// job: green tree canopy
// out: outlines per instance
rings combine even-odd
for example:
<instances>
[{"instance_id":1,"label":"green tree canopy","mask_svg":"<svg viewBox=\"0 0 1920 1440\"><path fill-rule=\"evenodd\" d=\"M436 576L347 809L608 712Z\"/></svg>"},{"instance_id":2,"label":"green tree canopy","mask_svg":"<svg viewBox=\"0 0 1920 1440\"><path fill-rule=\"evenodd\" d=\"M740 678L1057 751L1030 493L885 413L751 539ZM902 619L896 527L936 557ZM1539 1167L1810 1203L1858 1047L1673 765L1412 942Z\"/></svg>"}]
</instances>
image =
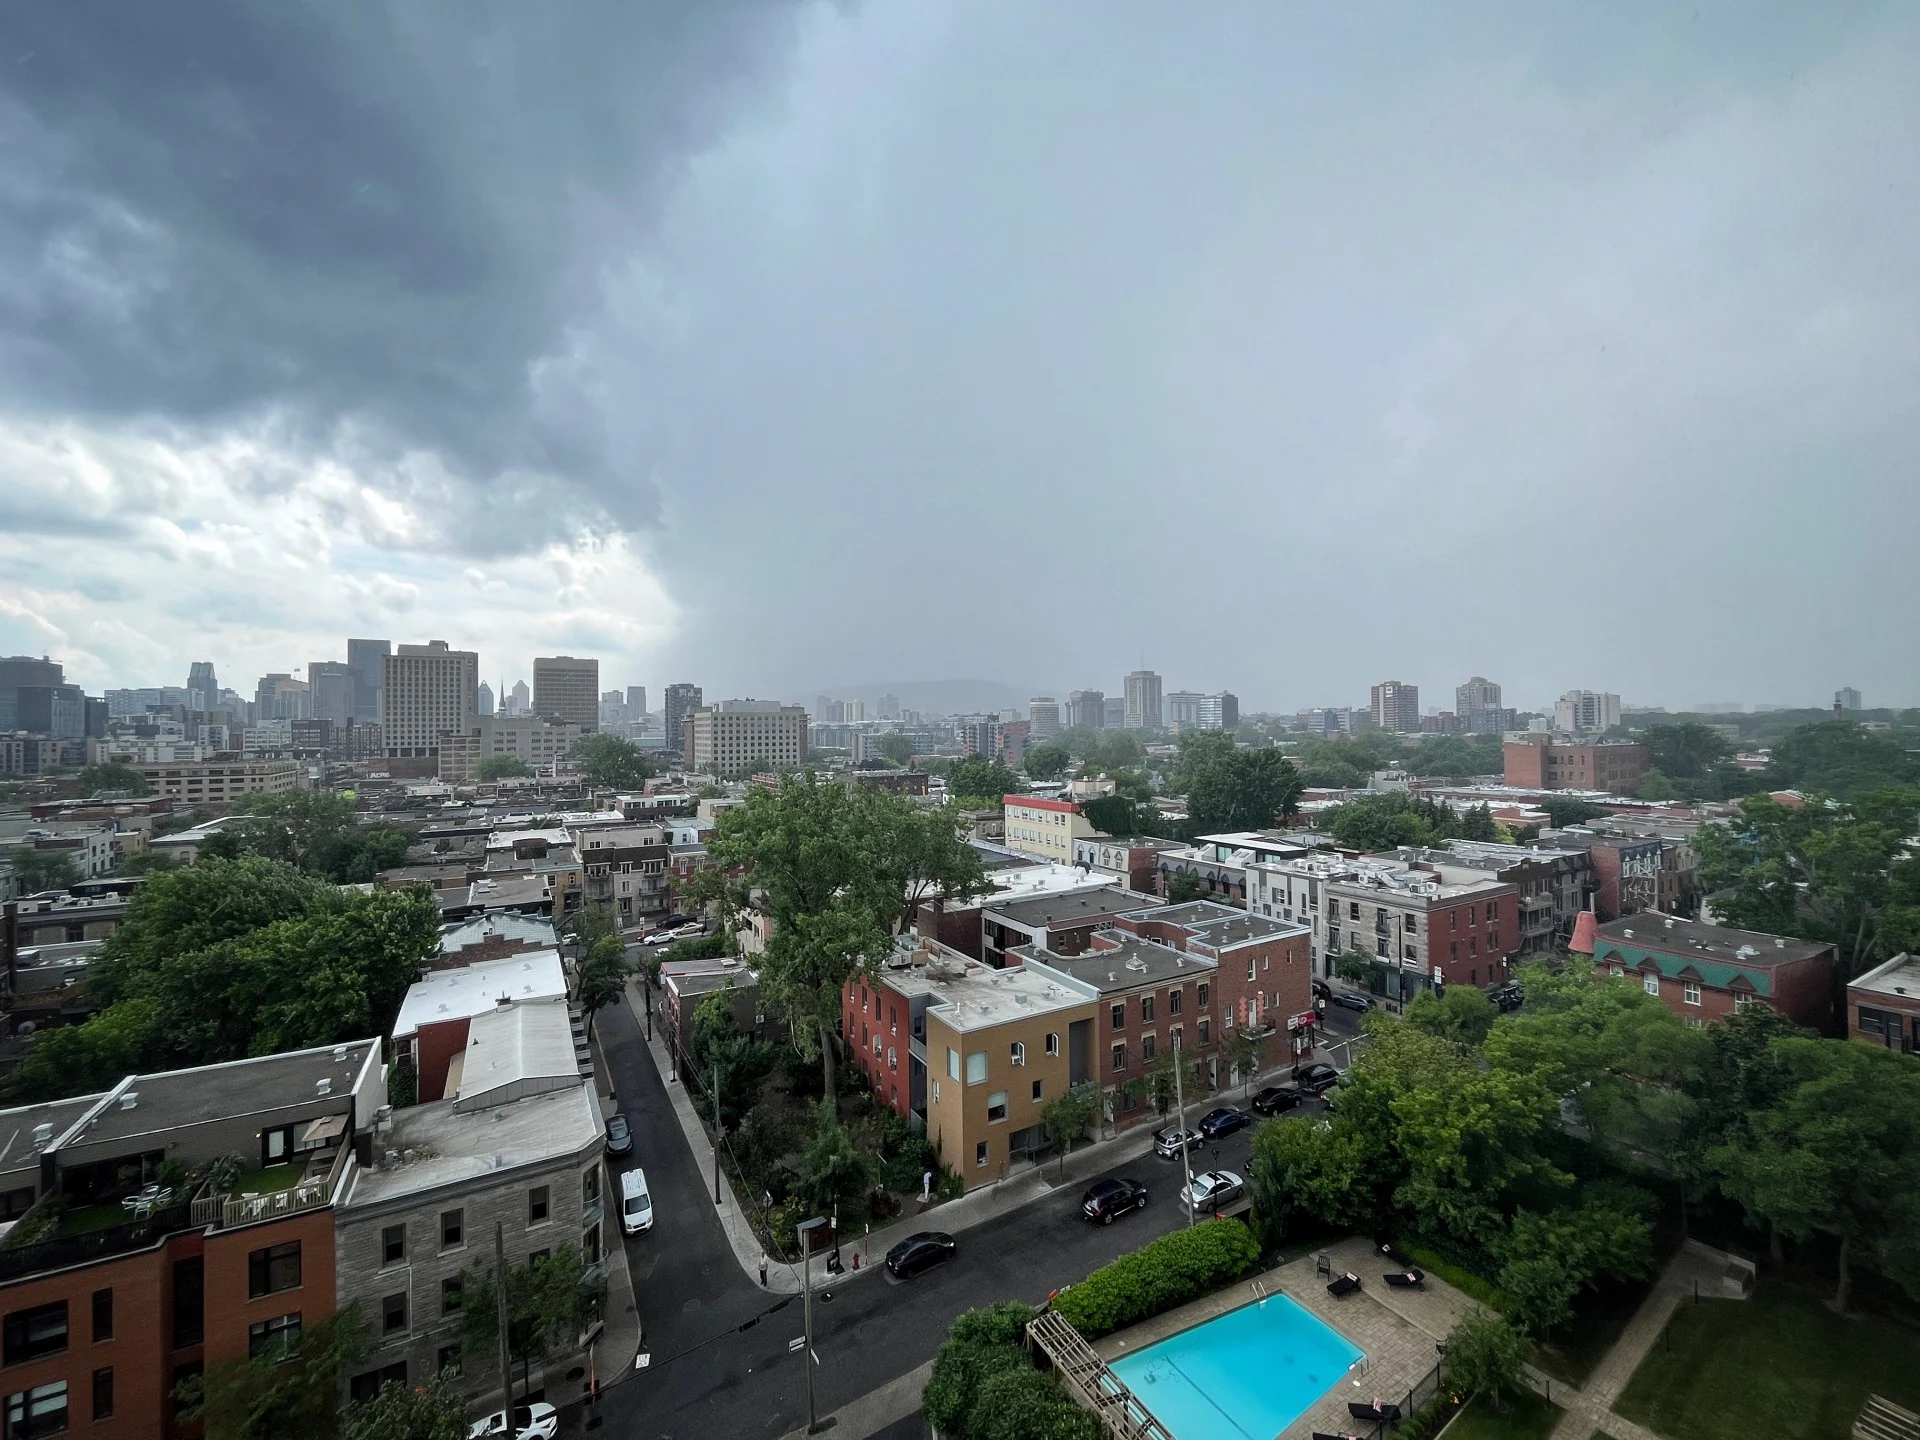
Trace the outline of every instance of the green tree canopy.
<instances>
[{"instance_id":1,"label":"green tree canopy","mask_svg":"<svg viewBox=\"0 0 1920 1440\"><path fill-rule=\"evenodd\" d=\"M404 831L390 825L360 826L356 820L356 800L350 793L320 790L294 790L248 795L232 809L237 819L213 833L199 848L201 858L237 859L251 854L283 862L341 884L370 882L381 871L404 863L410 840Z\"/></svg>"},{"instance_id":2,"label":"green tree canopy","mask_svg":"<svg viewBox=\"0 0 1920 1440\"><path fill-rule=\"evenodd\" d=\"M1458 1393L1483 1395L1498 1410L1506 1410L1509 1397L1520 1394L1525 1385L1525 1369L1534 1349L1524 1333L1497 1316L1478 1311L1458 1322L1447 1337L1445 1371L1448 1380Z\"/></svg>"},{"instance_id":3,"label":"green tree canopy","mask_svg":"<svg viewBox=\"0 0 1920 1440\"><path fill-rule=\"evenodd\" d=\"M1683 721L1682 723L1651 726L1641 738L1648 747L1652 765L1664 775L1675 780L1695 780L1703 777L1732 753L1733 747L1718 731L1704 724Z\"/></svg>"},{"instance_id":4,"label":"green tree canopy","mask_svg":"<svg viewBox=\"0 0 1920 1440\"><path fill-rule=\"evenodd\" d=\"M1470 1048L1477 1048L1487 1037L1500 1013L1484 991L1472 986L1454 985L1446 987L1444 995L1437 995L1430 989L1424 989L1405 1007L1404 1018L1407 1024Z\"/></svg>"},{"instance_id":5,"label":"green tree canopy","mask_svg":"<svg viewBox=\"0 0 1920 1440\"><path fill-rule=\"evenodd\" d=\"M1027 775L1036 780L1055 780L1064 776L1073 758L1064 746L1057 743L1042 743L1029 748L1024 758L1023 767Z\"/></svg>"},{"instance_id":6,"label":"green tree canopy","mask_svg":"<svg viewBox=\"0 0 1920 1440\"><path fill-rule=\"evenodd\" d=\"M1504 767L1503 745L1499 735L1458 736L1450 735L1433 735L1425 738L1404 760L1404 767L1411 775L1436 776L1457 780L1502 774Z\"/></svg>"},{"instance_id":7,"label":"green tree canopy","mask_svg":"<svg viewBox=\"0 0 1920 1440\"><path fill-rule=\"evenodd\" d=\"M1364 796L1329 810L1323 824L1343 846L1378 852L1404 846L1433 845L1450 838L1493 838L1496 833L1490 814L1483 805L1471 822L1475 837L1466 836L1470 823L1450 806L1425 796L1396 791L1384 794Z\"/></svg>"},{"instance_id":8,"label":"green tree canopy","mask_svg":"<svg viewBox=\"0 0 1920 1440\"><path fill-rule=\"evenodd\" d=\"M1278 749L1240 750L1228 735L1217 732L1191 732L1181 735L1179 755L1169 776L1169 784L1187 797L1191 829L1198 833L1265 828L1295 811L1304 784L1291 762Z\"/></svg>"},{"instance_id":9,"label":"green tree canopy","mask_svg":"<svg viewBox=\"0 0 1920 1440\"><path fill-rule=\"evenodd\" d=\"M1558 829L1581 824L1589 820L1603 817L1611 813L1608 809L1576 798L1560 796L1545 796L1539 802L1539 808L1546 812L1554 828Z\"/></svg>"},{"instance_id":10,"label":"green tree canopy","mask_svg":"<svg viewBox=\"0 0 1920 1440\"><path fill-rule=\"evenodd\" d=\"M1901 741L1893 735L1869 732L1856 723L1831 721L1797 728L1772 745L1768 776L1777 787L1819 792L1848 801L1863 791L1920 784L1920 766Z\"/></svg>"},{"instance_id":11,"label":"green tree canopy","mask_svg":"<svg viewBox=\"0 0 1920 1440\"><path fill-rule=\"evenodd\" d=\"M127 795L140 798L151 793L151 788L138 770L124 764L101 762L85 766L77 774L74 781L78 794L84 796Z\"/></svg>"},{"instance_id":12,"label":"green tree canopy","mask_svg":"<svg viewBox=\"0 0 1920 1440\"><path fill-rule=\"evenodd\" d=\"M570 1241L561 1243L544 1257L517 1265L509 1263L506 1274L506 1332L510 1360L525 1368L553 1353L556 1348L567 1345L590 1324L605 1300L605 1283L589 1280L580 1246ZM461 1321L458 1336L461 1355L483 1372L498 1364L500 1325L496 1270L489 1264L471 1267L460 1274Z\"/></svg>"},{"instance_id":13,"label":"green tree canopy","mask_svg":"<svg viewBox=\"0 0 1920 1440\"><path fill-rule=\"evenodd\" d=\"M912 761L917 752L917 747L912 737L896 732L881 736L875 747L881 755L897 764L905 765Z\"/></svg>"},{"instance_id":14,"label":"green tree canopy","mask_svg":"<svg viewBox=\"0 0 1920 1440\"><path fill-rule=\"evenodd\" d=\"M827 1215L837 1203L850 1201L866 1192L874 1183L876 1173L873 1159L856 1145L851 1130L839 1121L831 1095L818 1105L815 1132L801 1158L800 1176L793 1193L814 1214Z\"/></svg>"},{"instance_id":15,"label":"green tree canopy","mask_svg":"<svg viewBox=\"0 0 1920 1440\"><path fill-rule=\"evenodd\" d=\"M949 794L971 808L1000 807L1005 795L1022 793L1023 787L1019 775L997 759L976 755L956 761L949 770L946 777Z\"/></svg>"},{"instance_id":16,"label":"green tree canopy","mask_svg":"<svg viewBox=\"0 0 1920 1440\"><path fill-rule=\"evenodd\" d=\"M26 843L12 848L6 855L12 867L17 888L21 894L33 894L50 890L68 889L83 877L71 851L64 849L40 849Z\"/></svg>"},{"instance_id":17,"label":"green tree canopy","mask_svg":"<svg viewBox=\"0 0 1920 1440\"><path fill-rule=\"evenodd\" d=\"M279 1348L251 1358L216 1362L203 1373L181 1382L172 1392L184 1420L201 1422L206 1440L328 1440L341 1434L341 1396L347 1378L367 1353L366 1325L357 1307L349 1307L293 1332L291 1348Z\"/></svg>"},{"instance_id":18,"label":"green tree canopy","mask_svg":"<svg viewBox=\"0 0 1920 1440\"><path fill-rule=\"evenodd\" d=\"M652 772L647 754L639 745L620 737L604 733L593 733L580 738L572 748L569 758L592 788L622 791L638 791Z\"/></svg>"},{"instance_id":19,"label":"green tree canopy","mask_svg":"<svg viewBox=\"0 0 1920 1440\"><path fill-rule=\"evenodd\" d=\"M489 782L509 778L530 778L534 773L531 767L523 760L516 756L500 754L489 754L481 757L476 768L478 780Z\"/></svg>"},{"instance_id":20,"label":"green tree canopy","mask_svg":"<svg viewBox=\"0 0 1920 1440\"><path fill-rule=\"evenodd\" d=\"M451 1372L443 1371L412 1387L397 1381L386 1381L370 1401L350 1405L345 1412L344 1440L467 1440L469 1408Z\"/></svg>"}]
</instances>

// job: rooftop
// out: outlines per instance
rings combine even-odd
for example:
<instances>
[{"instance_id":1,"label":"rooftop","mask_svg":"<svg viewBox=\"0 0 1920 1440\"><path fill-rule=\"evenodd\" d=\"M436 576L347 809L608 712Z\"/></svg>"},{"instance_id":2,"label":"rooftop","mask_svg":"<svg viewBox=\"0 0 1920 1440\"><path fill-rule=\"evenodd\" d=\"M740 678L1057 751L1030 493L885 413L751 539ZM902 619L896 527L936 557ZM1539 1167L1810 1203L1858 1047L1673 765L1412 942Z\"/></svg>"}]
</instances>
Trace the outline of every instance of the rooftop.
<instances>
[{"instance_id":1,"label":"rooftop","mask_svg":"<svg viewBox=\"0 0 1920 1440\"><path fill-rule=\"evenodd\" d=\"M1649 911L1600 924L1596 933L1596 955L1604 941L1677 956L1697 956L1744 967L1766 969L1832 952L1832 946L1758 932L1749 932Z\"/></svg>"},{"instance_id":2,"label":"rooftop","mask_svg":"<svg viewBox=\"0 0 1920 1440\"><path fill-rule=\"evenodd\" d=\"M467 1111L504 1103L529 1095L576 1084L582 1079L582 1045L576 1041L565 997L549 997L537 1000L499 1005L472 1017L455 1092L455 1110Z\"/></svg>"},{"instance_id":3,"label":"rooftop","mask_svg":"<svg viewBox=\"0 0 1920 1440\"><path fill-rule=\"evenodd\" d=\"M1311 933L1306 925L1254 914L1210 901L1197 901L1177 906L1136 912L1135 918L1180 926L1200 942L1217 951L1223 951L1240 945Z\"/></svg>"},{"instance_id":4,"label":"rooftop","mask_svg":"<svg viewBox=\"0 0 1920 1440\"><path fill-rule=\"evenodd\" d=\"M526 948L554 949L558 943L554 923L549 917L524 915L516 912L500 911L485 914L444 926L441 933L440 949L442 954L454 954L464 949L497 940L515 942Z\"/></svg>"},{"instance_id":5,"label":"rooftop","mask_svg":"<svg viewBox=\"0 0 1920 1440\"><path fill-rule=\"evenodd\" d=\"M1035 929L1143 910L1156 902L1146 901L1141 895L1116 889L1109 883L1103 883L1103 888L1042 895L1026 899L996 903L990 898L985 907L989 912L1024 928Z\"/></svg>"},{"instance_id":6,"label":"rooftop","mask_svg":"<svg viewBox=\"0 0 1920 1440\"><path fill-rule=\"evenodd\" d=\"M572 1087L531 1095L494 1108L467 1113L454 1108L461 1102L444 1100L395 1110L387 1133L376 1137L376 1166L356 1169L340 1209L390 1202L508 1170L572 1156L589 1146L605 1130L593 1086L577 1082Z\"/></svg>"},{"instance_id":7,"label":"rooftop","mask_svg":"<svg viewBox=\"0 0 1920 1440\"><path fill-rule=\"evenodd\" d=\"M0 1183L9 1182L15 1175L31 1175L30 1181L37 1189L40 1152L51 1139L65 1133L84 1114L105 1097L98 1093L0 1111ZM47 1141L36 1144L36 1132L45 1125ZM18 1188L14 1183L5 1183L5 1189Z\"/></svg>"},{"instance_id":8,"label":"rooftop","mask_svg":"<svg viewBox=\"0 0 1920 1440\"><path fill-rule=\"evenodd\" d=\"M491 1009L502 996L517 1000L566 997L566 977L556 950L526 952L500 959L433 972L410 986L394 1024L393 1039L413 1035L420 1025L474 1016Z\"/></svg>"},{"instance_id":9,"label":"rooftop","mask_svg":"<svg viewBox=\"0 0 1920 1440\"><path fill-rule=\"evenodd\" d=\"M1920 956L1904 952L1851 982L1848 988L1879 995L1920 1000Z\"/></svg>"},{"instance_id":10,"label":"rooftop","mask_svg":"<svg viewBox=\"0 0 1920 1440\"><path fill-rule=\"evenodd\" d=\"M926 995L929 1012L937 1012L941 1022L962 1033L1086 1004L1091 997L1084 988L1062 985L1056 979L1017 967L995 969L933 942L903 943L883 969L882 978L889 987L907 996Z\"/></svg>"},{"instance_id":11,"label":"rooftop","mask_svg":"<svg viewBox=\"0 0 1920 1440\"><path fill-rule=\"evenodd\" d=\"M1123 936L1115 948L1090 951L1077 957L1060 956L1028 945L1009 952L1009 959L1016 957L1037 973L1054 972L1090 986L1103 995L1192 975L1203 975L1218 968L1211 958L1183 953L1139 937Z\"/></svg>"}]
</instances>

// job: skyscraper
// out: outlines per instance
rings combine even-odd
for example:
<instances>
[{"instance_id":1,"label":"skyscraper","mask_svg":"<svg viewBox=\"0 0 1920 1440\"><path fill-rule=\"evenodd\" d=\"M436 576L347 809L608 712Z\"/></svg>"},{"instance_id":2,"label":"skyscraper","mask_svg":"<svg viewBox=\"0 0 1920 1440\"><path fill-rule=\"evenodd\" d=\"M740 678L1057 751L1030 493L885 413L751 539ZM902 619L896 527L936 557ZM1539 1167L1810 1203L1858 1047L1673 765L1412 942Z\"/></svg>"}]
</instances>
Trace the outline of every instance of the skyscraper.
<instances>
[{"instance_id":1,"label":"skyscraper","mask_svg":"<svg viewBox=\"0 0 1920 1440\"><path fill-rule=\"evenodd\" d=\"M647 698L645 685L628 685L626 689L626 703L629 723L636 723L643 719L647 712Z\"/></svg>"},{"instance_id":2,"label":"skyscraper","mask_svg":"<svg viewBox=\"0 0 1920 1440\"><path fill-rule=\"evenodd\" d=\"M1394 679L1371 687L1371 715L1373 723L1377 728L1394 733L1419 733L1422 729L1418 687Z\"/></svg>"},{"instance_id":3,"label":"skyscraper","mask_svg":"<svg viewBox=\"0 0 1920 1440\"><path fill-rule=\"evenodd\" d=\"M209 661L191 662L186 688L189 694L188 707L197 710L212 710L218 706L219 687L213 663Z\"/></svg>"},{"instance_id":4,"label":"skyscraper","mask_svg":"<svg viewBox=\"0 0 1920 1440\"><path fill-rule=\"evenodd\" d=\"M1060 730L1061 715L1059 703L1051 697L1035 697L1029 701L1028 716L1031 738L1037 740L1045 739Z\"/></svg>"},{"instance_id":5,"label":"skyscraper","mask_svg":"<svg viewBox=\"0 0 1920 1440\"><path fill-rule=\"evenodd\" d=\"M1162 677L1155 672L1143 669L1127 674L1124 683L1124 728L1131 730L1160 730L1163 726Z\"/></svg>"},{"instance_id":6,"label":"skyscraper","mask_svg":"<svg viewBox=\"0 0 1920 1440\"><path fill-rule=\"evenodd\" d=\"M534 663L533 712L540 718L579 725L587 732L597 731L599 719L598 659L567 656L535 657Z\"/></svg>"},{"instance_id":7,"label":"skyscraper","mask_svg":"<svg viewBox=\"0 0 1920 1440\"><path fill-rule=\"evenodd\" d=\"M310 692L310 713L315 718L324 718L343 725L352 719L355 677L350 665L339 662L310 662L308 669L308 684Z\"/></svg>"},{"instance_id":8,"label":"skyscraper","mask_svg":"<svg viewBox=\"0 0 1920 1440\"><path fill-rule=\"evenodd\" d=\"M483 681L478 685L476 693L477 699L476 710L479 715L492 715L494 711L494 694L490 685Z\"/></svg>"},{"instance_id":9,"label":"skyscraper","mask_svg":"<svg viewBox=\"0 0 1920 1440\"><path fill-rule=\"evenodd\" d=\"M701 686L683 682L667 686L663 698L664 737L668 748L678 750L683 746L683 724L693 710L703 705L703 691ZM683 759L690 761L691 757L683 755Z\"/></svg>"},{"instance_id":10,"label":"skyscraper","mask_svg":"<svg viewBox=\"0 0 1920 1440\"><path fill-rule=\"evenodd\" d=\"M530 691L524 680L517 680L508 692L509 699L507 707L507 714L524 716L530 713L531 704Z\"/></svg>"},{"instance_id":11,"label":"skyscraper","mask_svg":"<svg viewBox=\"0 0 1920 1440\"><path fill-rule=\"evenodd\" d=\"M1478 675L1456 688L1455 713L1459 727L1467 733L1485 734L1503 732L1513 728L1512 712L1502 706L1502 686Z\"/></svg>"},{"instance_id":12,"label":"skyscraper","mask_svg":"<svg viewBox=\"0 0 1920 1440\"><path fill-rule=\"evenodd\" d=\"M1841 711L1858 711L1863 708L1861 693L1854 687L1843 687L1835 692L1834 703Z\"/></svg>"},{"instance_id":13,"label":"skyscraper","mask_svg":"<svg viewBox=\"0 0 1920 1440\"><path fill-rule=\"evenodd\" d=\"M1069 693L1067 703L1066 722L1067 728L1103 729L1106 725L1104 692L1092 690L1076 690Z\"/></svg>"},{"instance_id":14,"label":"skyscraper","mask_svg":"<svg viewBox=\"0 0 1920 1440\"><path fill-rule=\"evenodd\" d=\"M1619 725L1621 720L1620 696L1612 693L1571 690L1562 694L1554 708L1554 728L1558 731L1574 733L1603 732Z\"/></svg>"},{"instance_id":15,"label":"skyscraper","mask_svg":"<svg viewBox=\"0 0 1920 1440\"><path fill-rule=\"evenodd\" d=\"M382 717L381 700L384 683L385 661L391 653L391 643L383 639L350 638L347 642L347 664L354 676L353 720L378 723Z\"/></svg>"},{"instance_id":16,"label":"skyscraper","mask_svg":"<svg viewBox=\"0 0 1920 1440\"><path fill-rule=\"evenodd\" d=\"M478 655L472 651L452 651L446 642L436 640L424 645L403 644L385 658L382 688L384 744L388 758L437 759L441 734L468 736L475 728L475 709L478 687Z\"/></svg>"}]
</instances>

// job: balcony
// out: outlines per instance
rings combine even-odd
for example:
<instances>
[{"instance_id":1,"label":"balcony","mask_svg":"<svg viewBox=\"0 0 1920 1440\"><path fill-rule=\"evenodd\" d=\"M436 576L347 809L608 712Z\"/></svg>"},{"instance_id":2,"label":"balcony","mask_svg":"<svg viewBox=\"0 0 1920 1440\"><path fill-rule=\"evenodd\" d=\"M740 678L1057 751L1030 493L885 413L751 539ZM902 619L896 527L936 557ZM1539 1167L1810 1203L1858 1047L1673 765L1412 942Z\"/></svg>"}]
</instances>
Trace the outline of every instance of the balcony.
<instances>
[{"instance_id":1,"label":"balcony","mask_svg":"<svg viewBox=\"0 0 1920 1440\"><path fill-rule=\"evenodd\" d=\"M233 1193L201 1195L192 1202L192 1223L224 1230L268 1221L328 1206L350 1151L343 1145L331 1150L316 1150L307 1158L243 1174L233 1185Z\"/></svg>"},{"instance_id":2,"label":"balcony","mask_svg":"<svg viewBox=\"0 0 1920 1440\"><path fill-rule=\"evenodd\" d=\"M171 1234L194 1227L190 1205L183 1203L115 1223L95 1224L109 1209L125 1214L119 1206L87 1205L65 1213L55 1212L48 1238L0 1248L0 1282L83 1264L151 1248ZM44 1199L16 1223L23 1226L48 1201Z\"/></svg>"}]
</instances>

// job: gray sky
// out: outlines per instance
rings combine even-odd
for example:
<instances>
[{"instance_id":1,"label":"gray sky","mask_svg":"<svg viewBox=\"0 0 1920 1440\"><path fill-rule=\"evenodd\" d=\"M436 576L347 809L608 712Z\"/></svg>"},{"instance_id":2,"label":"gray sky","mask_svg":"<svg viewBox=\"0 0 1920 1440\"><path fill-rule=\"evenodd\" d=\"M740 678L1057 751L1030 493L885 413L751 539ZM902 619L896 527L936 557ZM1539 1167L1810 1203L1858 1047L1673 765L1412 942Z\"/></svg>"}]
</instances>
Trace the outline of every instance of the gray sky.
<instances>
[{"instance_id":1,"label":"gray sky","mask_svg":"<svg viewBox=\"0 0 1920 1440\"><path fill-rule=\"evenodd\" d=\"M537 651L599 654L604 681L800 697L864 682L979 675L1046 689L1117 688L1143 657L1175 688L1233 688L1251 708L1355 703L1387 676L1418 682L1431 705L1480 672L1525 706L1580 685L1646 703L1813 702L1851 682L1873 703L1915 702L1920 500L1920 12L1909 6L1170 5L904 0L865 4L404 4L135 6L106 26L84 6L13 7L0 31L0 651L52 651L87 685L183 683L189 660L212 657L228 684L343 654L346 634L455 641L511 680Z\"/></svg>"}]
</instances>

